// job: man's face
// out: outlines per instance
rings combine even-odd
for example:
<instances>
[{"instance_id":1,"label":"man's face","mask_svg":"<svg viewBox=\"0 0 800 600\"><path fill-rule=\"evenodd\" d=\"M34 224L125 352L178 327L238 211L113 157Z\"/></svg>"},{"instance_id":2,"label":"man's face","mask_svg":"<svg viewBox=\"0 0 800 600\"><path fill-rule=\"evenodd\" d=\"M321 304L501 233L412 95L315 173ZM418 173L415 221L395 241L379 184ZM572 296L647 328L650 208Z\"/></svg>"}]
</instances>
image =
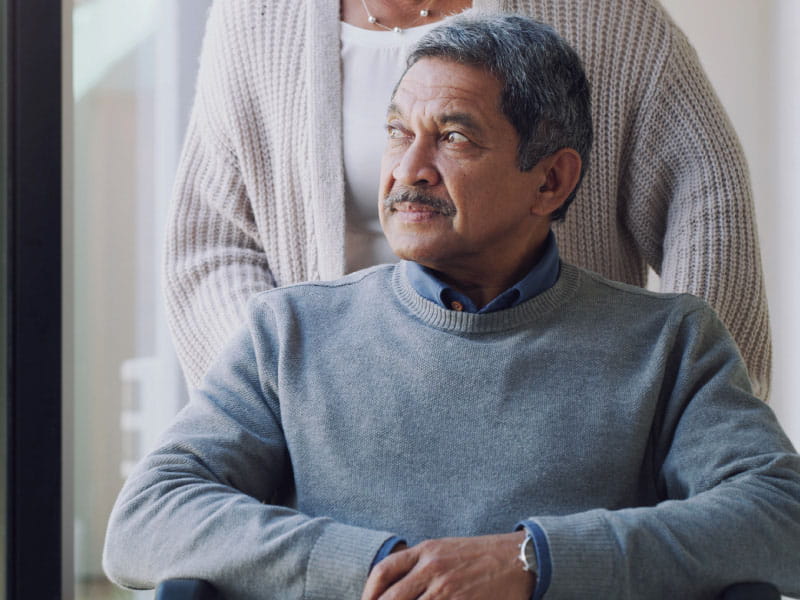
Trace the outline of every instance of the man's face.
<instances>
[{"instance_id":1,"label":"man's face","mask_svg":"<svg viewBox=\"0 0 800 600\"><path fill-rule=\"evenodd\" d=\"M409 69L398 87L387 115L388 139L382 162L380 194L380 220L391 247L398 256L446 272L451 268L490 268L522 261L541 243L549 227L549 218L530 214L535 192L545 179L539 164L528 172L520 172L517 163L518 134L500 109L501 83L484 69L438 59L422 59Z\"/></svg>"}]
</instances>

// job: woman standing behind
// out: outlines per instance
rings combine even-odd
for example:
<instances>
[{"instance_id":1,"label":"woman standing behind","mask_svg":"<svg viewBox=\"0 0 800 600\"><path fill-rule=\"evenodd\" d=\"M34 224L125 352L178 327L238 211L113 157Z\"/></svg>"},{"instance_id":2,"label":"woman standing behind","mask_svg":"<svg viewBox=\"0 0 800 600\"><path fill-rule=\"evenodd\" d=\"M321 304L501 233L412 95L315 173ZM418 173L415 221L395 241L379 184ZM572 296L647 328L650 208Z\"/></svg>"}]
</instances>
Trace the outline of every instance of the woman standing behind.
<instances>
[{"instance_id":1,"label":"woman standing behind","mask_svg":"<svg viewBox=\"0 0 800 600\"><path fill-rule=\"evenodd\" d=\"M200 67L197 94L179 171L168 235L165 285L172 332L189 385L195 386L241 321L246 300L257 291L310 279L330 279L365 266L396 260L382 236L376 213L379 165L385 137L383 119L392 88L403 71L406 50L441 18L472 6L516 12L553 25L582 56L592 87L595 140L589 171L565 221L554 226L563 259L617 280L644 286L648 264L661 275L662 291L685 291L705 298L718 312L741 348L757 393L765 399L769 386L770 344L765 295L749 179L740 145L686 38L653 0L343 0L217 0L211 9Z\"/></svg>"}]
</instances>

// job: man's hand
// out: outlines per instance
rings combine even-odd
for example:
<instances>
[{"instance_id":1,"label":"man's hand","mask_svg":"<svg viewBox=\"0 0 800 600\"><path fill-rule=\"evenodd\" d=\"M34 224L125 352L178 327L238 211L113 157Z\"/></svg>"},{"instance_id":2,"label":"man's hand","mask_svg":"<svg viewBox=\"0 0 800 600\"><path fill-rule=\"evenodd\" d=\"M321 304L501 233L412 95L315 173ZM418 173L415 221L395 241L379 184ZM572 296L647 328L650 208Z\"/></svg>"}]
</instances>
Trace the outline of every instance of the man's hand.
<instances>
[{"instance_id":1,"label":"man's hand","mask_svg":"<svg viewBox=\"0 0 800 600\"><path fill-rule=\"evenodd\" d=\"M515 533L465 538L446 538L425 541L413 547L394 552L374 567L368 579L361 600L425 600L457 598L461 600L482 600L500 597L511 600L527 600L531 597L535 584L535 575L524 570L518 558L519 546L525 538L525 531Z\"/></svg>"}]
</instances>

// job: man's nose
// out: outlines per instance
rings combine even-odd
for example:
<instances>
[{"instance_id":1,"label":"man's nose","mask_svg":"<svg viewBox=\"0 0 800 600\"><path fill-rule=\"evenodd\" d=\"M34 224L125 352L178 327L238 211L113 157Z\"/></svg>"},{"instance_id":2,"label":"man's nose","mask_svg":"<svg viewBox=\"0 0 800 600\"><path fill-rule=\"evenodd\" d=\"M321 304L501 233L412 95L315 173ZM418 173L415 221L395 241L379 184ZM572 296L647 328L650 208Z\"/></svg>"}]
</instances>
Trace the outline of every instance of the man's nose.
<instances>
[{"instance_id":1,"label":"man's nose","mask_svg":"<svg viewBox=\"0 0 800 600\"><path fill-rule=\"evenodd\" d=\"M423 138L417 138L406 149L393 171L394 180L406 186L436 186L440 181L440 175L434 163L435 146Z\"/></svg>"}]
</instances>

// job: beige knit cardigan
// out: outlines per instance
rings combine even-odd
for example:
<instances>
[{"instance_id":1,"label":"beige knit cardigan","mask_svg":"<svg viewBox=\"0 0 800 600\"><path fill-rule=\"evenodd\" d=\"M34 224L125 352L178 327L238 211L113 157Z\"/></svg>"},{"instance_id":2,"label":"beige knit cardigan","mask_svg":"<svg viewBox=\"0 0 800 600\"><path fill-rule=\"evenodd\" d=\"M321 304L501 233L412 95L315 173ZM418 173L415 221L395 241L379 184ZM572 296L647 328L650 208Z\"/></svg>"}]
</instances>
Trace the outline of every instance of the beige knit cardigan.
<instances>
[{"instance_id":1,"label":"beige knit cardigan","mask_svg":"<svg viewBox=\"0 0 800 600\"><path fill-rule=\"evenodd\" d=\"M339 3L332 0L216 0L211 10L201 58L196 98L175 187L165 259L165 285L170 325L189 385L196 385L241 321L248 296L275 285L341 276L344 271L344 183L342 149ZM767 311L754 214L746 165L739 143L686 38L654 0L474 0L474 6L515 11L552 24L582 55L592 88L595 143L589 171L564 223L555 227L563 259L617 280L644 286L648 264L660 275L663 291L685 291L704 297L718 312L740 346L760 396L767 397L771 354Z\"/></svg>"}]
</instances>

